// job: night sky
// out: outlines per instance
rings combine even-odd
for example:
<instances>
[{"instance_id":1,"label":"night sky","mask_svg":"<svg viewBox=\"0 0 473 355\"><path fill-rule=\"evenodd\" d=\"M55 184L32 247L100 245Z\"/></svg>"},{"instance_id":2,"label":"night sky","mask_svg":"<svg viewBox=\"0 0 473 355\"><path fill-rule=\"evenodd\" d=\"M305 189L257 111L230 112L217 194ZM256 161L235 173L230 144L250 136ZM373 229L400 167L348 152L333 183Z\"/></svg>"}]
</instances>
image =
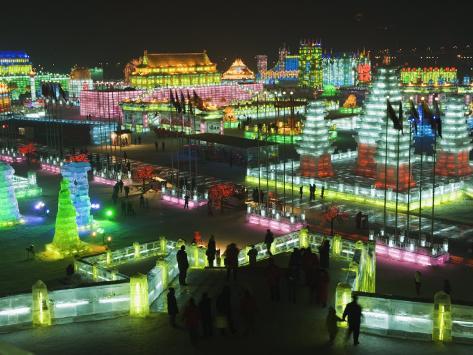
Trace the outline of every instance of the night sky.
<instances>
[{"instance_id":1,"label":"night sky","mask_svg":"<svg viewBox=\"0 0 473 355\"><path fill-rule=\"evenodd\" d=\"M2 36L1 49L16 49L28 51L35 65L42 64L50 69L54 62L56 70L68 70L73 64L94 65L100 62L123 63L131 58L139 56L145 47L151 52L181 52L207 50L211 59L219 64L220 71L226 69L225 58L243 57L253 67L255 54L268 54L271 60L275 59L279 47L285 42L290 49L296 50L300 39L315 38L322 40L324 48L338 51L368 48L372 49L389 48L435 47L456 45L463 47L472 42L471 17L473 1L443 1L440 7L438 1L352 1L323 1L291 0L279 5L276 1L202 1L162 0L142 1L98 5L84 1L73 7L65 2L45 1L39 6L29 7L20 1L6 12L3 3L0 25Z\"/></svg>"}]
</instances>

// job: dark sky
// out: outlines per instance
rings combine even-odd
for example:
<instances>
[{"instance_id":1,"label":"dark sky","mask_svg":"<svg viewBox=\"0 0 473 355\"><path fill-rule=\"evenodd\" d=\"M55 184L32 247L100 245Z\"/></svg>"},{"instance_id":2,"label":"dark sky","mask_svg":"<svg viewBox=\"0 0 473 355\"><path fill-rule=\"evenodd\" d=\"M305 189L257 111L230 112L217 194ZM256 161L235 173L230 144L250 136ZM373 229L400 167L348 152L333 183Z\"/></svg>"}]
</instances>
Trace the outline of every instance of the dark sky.
<instances>
[{"instance_id":1,"label":"dark sky","mask_svg":"<svg viewBox=\"0 0 473 355\"><path fill-rule=\"evenodd\" d=\"M432 1L376 1L352 0L348 1L288 0L281 4L277 1L242 0L220 1L203 0L103 1L76 1L70 6L68 1L36 2L37 6L30 6L19 0L17 5L2 4L0 49L22 49L27 51L35 64L42 64L48 67L54 62L59 69L68 70L72 64L92 65L102 61L123 62L141 54L145 47L151 52L196 51L207 49L211 59L220 64L219 70L225 69L222 65L224 58L244 57L254 68L253 55L264 53L275 59L278 47L284 42L295 51L301 38L321 38L325 48L341 51L362 48L398 48L451 46L455 44L462 46L472 42L471 17L473 1L467 0Z\"/></svg>"}]
</instances>

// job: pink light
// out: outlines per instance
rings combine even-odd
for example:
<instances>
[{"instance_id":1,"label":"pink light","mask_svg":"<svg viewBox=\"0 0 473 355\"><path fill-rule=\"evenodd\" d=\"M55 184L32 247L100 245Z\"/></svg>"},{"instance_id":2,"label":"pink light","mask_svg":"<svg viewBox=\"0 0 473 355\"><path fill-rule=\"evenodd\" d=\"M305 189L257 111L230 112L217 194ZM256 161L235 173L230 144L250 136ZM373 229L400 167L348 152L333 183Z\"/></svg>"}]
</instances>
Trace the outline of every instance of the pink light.
<instances>
[{"instance_id":1,"label":"pink light","mask_svg":"<svg viewBox=\"0 0 473 355\"><path fill-rule=\"evenodd\" d=\"M53 165L42 163L41 166L42 169L46 171L50 172L54 174L59 174L60 172L60 167L55 165Z\"/></svg>"},{"instance_id":2,"label":"pink light","mask_svg":"<svg viewBox=\"0 0 473 355\"><path fill-rule=\"evenodd\" d=\"M97 176L95 176L94 179L95 182L103 184L112 186L115 185L116 181L112 180Z\"/></svg>"},{"instance_id":3,"label":"pink light","mask_svg":"<svg viewBox=\"0 0 473 355\"><path fill-rule=\"evenodd\" d=\"M163 194L162 197L163 200L168 202L174 204L181 206L184 206L185 203L185 199L174 196ZM202 206L207 204L207 200L199 200L197 201L189 200L189 209L190 209Z\"/></svg>"},{"instance_id":4,"label":"pink light","mask_svg":"<svg viewBox=\"0 0 473 355\"><path fill-rule=\"evenodd\" d=\"M259 224L259 219L258 217L254 215L250 215L249 219L249 223L254 224Z\"/></svg>"},{"instance_id":5,"label":"pink light","mask_svg":"<svg viewBox=\"0 0 473 355\"><path fill-rule=\"evenodd\" d=\"M393 247L389 247L385 245L377 244L376 247L376 254L382 256L380 255L385 255L394 260L399 261L404 261L410 263L414 263L425 266L438 265L442 265L449 260L449 254L443 254L436 257L406 250L401 249Z\"/></svg>"},{"instance_id":6,"label":"pink light","mask_svg":"<svg viewBox=\"0 0 473 355\"><path fill-rule=\"evenodd\" d=\"M386 247L382 245L378 245L377 243L376 248L376 254L383 255L384 255L388 254L388 250L387 247Z\"/></svg>"},{"instance_id":7,"label":"pink light","mask_svg":"<svg viewBox=\"0 0 473 355\"><path fill-rule=\"evenodd\" d=\"M394 259L399 260L401 259L401 250L392 248L389 248L388 253L389 256Z\"/></svg>"},{"instance_id":8,"label":"pink light","mask_svg":"<svg viewBox=\"0 0 473 355\"><path fill-rule=\"evenodd\" d=\"M289 233L289 232L297 230L302 228L302 223L298 223L292 224L275 220L268 218L252 214L250 214L248 220L249 223L259 225L263 227L268 227L272 229L281 231Z\"/></svg>"},{"instance_id":9,"label":"pink light","mask_svg":"<svg viewBox=\"0 0 473 355\"><path fill-rule=\"evenodd\" d=\"M117 90L105 91L81 91L80 96L80 115L85 116L92 115L93 118L123 118L123 112L118 104L126 99L135 99L143 95L143 102L154 100L162 101L163 100L169 100L170 96L170 92L169 88L156 88L149 94L142 90L130 91L121 91ZM263 90L263 83L241 84L223 84L203 86L179 87L174 88L179 92L182 91L185 95L188 90L191 96L194 91L204 100L209 101L220 107L227 106L233 101L238 100L250 100L254 94Z\"/></svg>"},{"instance_id":10,"label":"pink light","mask_svg":"<svg viewBox=\"0 0 473 355\"><path fill-rule=\"evenodd\" d=\"M275 220L271 220L269 224L270 228L278 230L281 228L281 223Z\"/></svg>"},{"instance_id":11,"label":"pink light","mask_svg":"<svg viewBox=\"0 0 473 355\"><path fill-rule=\"evenodd\" d=\"M415 253L407 251L404 251L403 255L403 259L404 261L413 263L416 262L417 256Z\"/></svg>"}]
</instances>

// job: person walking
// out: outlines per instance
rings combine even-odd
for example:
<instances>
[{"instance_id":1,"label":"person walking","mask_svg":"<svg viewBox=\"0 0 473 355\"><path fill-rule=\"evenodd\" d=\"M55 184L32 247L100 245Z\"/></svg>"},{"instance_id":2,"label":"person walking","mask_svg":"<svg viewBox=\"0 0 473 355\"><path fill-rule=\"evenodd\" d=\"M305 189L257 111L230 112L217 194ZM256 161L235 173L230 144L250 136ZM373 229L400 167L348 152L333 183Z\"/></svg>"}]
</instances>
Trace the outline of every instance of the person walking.
<instances>
[{"instance_id":1,"label":"person walking","mask_svg":"<svg viewBox=\"0 0 473 355\"><path fill-rule=\"evenodd\" d=\"M345 308L342 318L344 322L348 317L348 325L347 340L353 333L353 341L355 346L359 344L359 336L360 328L362 313L362 308L357 302L358 297L354 294L352 297L352 302L348 303Z\"/></svg>"},{"instance_id":2,"label":"person walking","mask_svg":"<svg viewBox=\"0 0 473 355\"><path fill-rule=\"evenodd\" d=\"M326 319L326 325L329 336L329 342L332 346L338 333L338 325L337 323L342 321L342 319L336 315L335 307L331 306L330 306L328 310L328 313Z\"/></svg>"},{"instance_id":3,"label":"person walking","mask_svg":"<svg viewBox=\"0 0 473 355\"><path fill-rule=\"evenodd\" d=\"M143 192L141 195L140 193L139 204L140 208L144 208L145 206L144 197Z\"/></svg>"},{"instance_id":4,"label":"person walking","mask_svg":"<svg viewBox=\"0 0 473 355\"><path fill-rule=\"evenodd\" d=\"M206 253L208 264L209 267L212 268L214 267L214 262L216 254L216 244L214 235L211 235L211 236L208 243Z\"/></svg>"},{"instance_id":5,"label":"person walking","mask_svg":"<svg viewBox=\"0 0 473 355\"><path fill-rule=\"evenodd\" d=\"M199 303L199 309L201 320L204 338L212 336L212 323L211 300L207 293L208 292L204 292L201 299Z\"/></svg>"},{"instance_id":6,"label":"person walking","mask_svg":"<svg viewBox=\"0 0 473 355\"><path fill-rule=\"evenodd\" d=\"M197 307L193 298L190 298L183 312L183 317L184 323L189 333L190 339L193 346L197 345L199 337L199 332L198 332L200 320L200 316L198 307Z\"/></svg>"},{"instance_id":7,"label":"person walking","mask_svg":"<svg viewBox=\"0 0 473 355\"><path fill-rule=\"evenodd\" d=\"M177 302L175 295L175 290L172 286L168 289L167 300L167 310L168 312L170 325L174 328L176 328L176 317L179 312Z\"/></svg>"},{"instance_id":8,"label":"person walking","mask_svg":"<svg viewBox=\"0 0 473 355\"><path fill-rule=\"evenodd\" d=\"M123 192L124 184L122 179L120 179L118 183L119 187L119 191L121 195Z\"/></svg>"},{"instance_id":9,"label":"person walking","mask_svg":"<svg viewBox=\"0 0 473 355\"><path fill-rule=\"evenodd\" d=\"M208 214L209 216L213 216L212 205L212 201L209 196L207 204Z\"/></svg>"},{"instance_id":10,"label":"person walking","mask_svg":"<svg viewBox=\"0 0 473 355\"><path fill-rule=\"evenodd\" d=\"M249 266L253 268L256 266L258 251L255 246L256 245L252 245L250 249L247 254L247 255L249 259Z\"/></svg>"},{"instance_id":11,"label":"person walking","mask_svg":"<svg viewBox=\"0 0 473 355\"><path fill-rule=\"evenodd\" d=\"M267 229L267 231L265 237L264 243L265 243L267 248L267 252L270 257L272 256L271 247L272 244L274 240L273 234L270 229Z\"/></svg>"},{"instance_id":12,"label":"person walking","mask_svg":"<svg viewBox=\"0 0 473 355\"><path fill-rule=\"evenodd\" d=\"M421 273L418 271L416 271L414 276L415 286L416 295L419 296L420 296L421 286Z\"/></svg>"},{"instance_id":13,"label":"person walking","mask_svg":"<svg viewBox=\"0 0 473 355\"><path fill-rule=\"evenodd\" d=\"M327 239L322 242L322 245L319 246L320 264L321 267L327 269L329 268L329 261L330 243Z\"/></svg>"},{"instance_id":14,"label":"person walking","mask_svg":"<svg viewBox=\"0 0 473 355\"><path fill-rule=\"evenodd\" d=\"M266 270L266 276L268 284L270 291L270 297L271 301L275 302L280 300L280 280L281 274L280 269L274 262L273 258L270 258Z\"/></svg>"},{"instance_id":15,"label":"person walking","mask_svg":"<svg viewBox=\"0 0 473 355\"><path fill-rule=\"evenodd\" d=\"M176 257L178 265L179 273L179 283L182 287L183 286L187 285L186 282L187 271L189 267L189 264L187 254L185 250L185 246L183 244L178 252L177 251Z\"/></svg>"},{"instance_id":16,"label":"person walking","mask_svg":"<svg viewBox=\"0 0 473 355\"><path fill-rule=\"evenodd\" d=\"M303 186L301 185L299 190L300 200L301 201L302 201L303 193Z\"/></svg>"},{"instance_id":17,"label":"person walking","mask_svg":"<svg viewBox=\"0 0 473 355\"><path fill-rule=\"evenodd\" d=\"M320 196L323 201L324 198L325 188L326 187L322 186L321 191L321 195Z\"/></svg>"},{"instance_id":18,"label":"person walking","mask_svg":"<svg viewBox=\"0 0 473 355\"><path fill-rule=\"evenodd\" d=\"M184 198L185 202L184 205L184 209L189 209L189 198L190 198L188 194L186 194Z\"/></svg>"},{"instance_id":19,"label":"person walking","mask_svg":"<svg viewBox=\"0 0 473 355\"><path fill-rule=\"evenodd\" d=\"M129 196L130 188L127 184L126 186L124 186L125 197L128 197Z\"/></svg>"}]
</instances>

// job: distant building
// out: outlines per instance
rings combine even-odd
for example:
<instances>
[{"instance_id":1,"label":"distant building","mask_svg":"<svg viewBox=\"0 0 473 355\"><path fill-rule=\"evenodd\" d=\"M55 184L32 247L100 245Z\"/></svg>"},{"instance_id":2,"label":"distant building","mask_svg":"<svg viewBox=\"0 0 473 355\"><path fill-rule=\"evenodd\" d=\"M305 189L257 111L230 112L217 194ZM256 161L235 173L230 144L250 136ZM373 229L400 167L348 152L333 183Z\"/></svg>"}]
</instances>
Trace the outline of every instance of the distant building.
<instances>
[{"instance_id":1,"label":"distant building","mask_svg":"<svg viewBox=\"0 0 473 355\"><path fill-rule=\"evenodd\" d=\"M79 98L80 94L83 90L93 90L93 81L91 78L91 73L89 69L80 67L76 67L71 70L69 86L69 98Z\"/></svg>"},{"instance_id":2,"label":"distant building","mask_svg":"<svg viewBox=\"0 0 473 355\"><path fill-rule=\"evenodd\" d=\"M10 92L11 98L15 100L20 97L18 96L35 91L30 89L34 87L34 74L29 56L26 52L20 51L0 51L0 81L8 86Z\"/></svg>"},{"instance_id":3,"label":"distant building","mask_svg":"<svg viewBox=\"0 0 473 355\"><path fill-rule=\"evenodd\" d=\"M455 84L458 82L457 75L457 68L453 67L429 67L419 68L421 67L413 68L409 67L405 67L401 69L401 83L405 85L419 85L421 84L435 86L440 85L451 84Z\"/></svg>"},{"instance_id":4,"label":"distant building","mask_svg":"<svg viewBox=\"0 0 473 355\"><path fill-rule=\"evenodd\" d=\"M299 81L299 86L314 89L322 89L323 85L322 51L322 47L320 42L310 40L312 41L302 41L299 50L299 73L298 77Z\"/></svg>"},{"instance_id":5,"label":"distant building","mask_svg":"<svg viewBox=\"0 0 473 355\"><path fill-rule=\"evenodd\" d=\"M91 67L93 68L89 68L91 79L94 81L104 81L103 68L99 67Z\"/></svg>"},{"instance_id":6,"label":"distant building","mask_svg":"<svg viewBox=\"0 0 473 355\"><path fill-rule=\"evenodd\" d=\"M267 70L267 56L257 56L258 64L258 79L264 82L269 84L287 81L297 81L299 72L299 55L291 55L287 49L284 47L279 49L279 59L276 65L271 69Z\"/></svg>"},{"instance_id":7,"label":"distant building","mask_svg":"<svg viewBox=\"0 0 473 355\"><path fill-rule=\"evenodd\" d=\"M323 76L323 85L332 85L338 87L354 86L358 84L362 84L369 83L371 79L371 65L368 57L363 54L347 53L340 54L324 54L322 58Z\"/></svg>"},{"instance_id":8,"label":"distant building","mask_svg":"<svg viewBox=\"0 0 473 355\"><path fill-rule=\"evenodd\" d=\"M229 81L255 81L255 76L254 72L249 69L243 62L240 58L237 58L232 64L228 70L222 75L222 80Z\"/></svg>"},{"instance_id":9,"label":"distant building","mask_svg":"<svg viewBox=\"0 0 473 355\"><path fill-rule=\"evenodd\" d=\"M206 52L196 53L166 53L150 54L145 50L143 55L132 68L128 68L129 74L129 82L132 87L146 89L158 87L168 87L213 84L221 83L221 74L217 71L216 64L211 62Z\"/></svg>"}]
</instances>

